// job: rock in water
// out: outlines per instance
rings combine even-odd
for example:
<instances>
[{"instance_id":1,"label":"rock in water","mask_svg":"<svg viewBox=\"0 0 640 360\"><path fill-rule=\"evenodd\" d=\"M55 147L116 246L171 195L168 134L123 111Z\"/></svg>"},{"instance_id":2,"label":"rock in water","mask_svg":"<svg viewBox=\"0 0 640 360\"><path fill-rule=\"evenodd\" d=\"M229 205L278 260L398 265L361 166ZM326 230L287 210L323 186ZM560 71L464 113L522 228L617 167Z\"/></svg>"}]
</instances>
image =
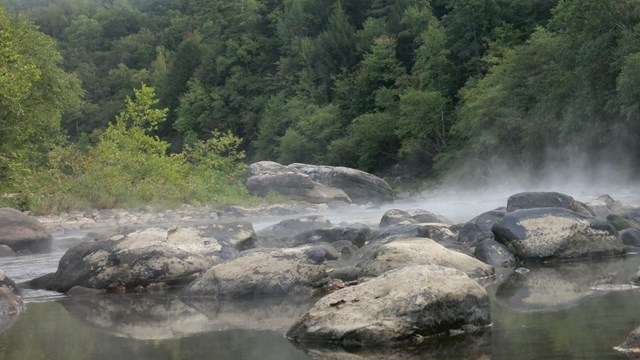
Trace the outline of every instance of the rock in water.
<instances>
[{"instance_id":1,"label":"rock in water","mask_svg":"<svg viewBox=\"0 0 640 360\"><path fill-rule=\"evenodd\" d=\"M346 346L389 346L419 342L423 337L476 331L490 324L490 309L488 297L485 289L461 271L445 267L430 265L418 265L390 271L381 276L356 286L344 288L322 298L287 332L287 338L295 342L317 342L334 343Z\"/></svg>"},{"instance_id":2,"label":"rock in water","mask_svg":"<svg viewBox=\"0 0 640 360\"><path fill-rule=\"evenodd\" d=\"M204 225L187 227L175 227L170 229L152 228L119 235L115 235L103 240L90 241L82 243L69 249L60 260L58 269L51 281L46 281L48 289L65 292L76 285L99 289L106 289L113 284L120 283L128 290L140 285L146 285L152 282L164 282L173 283L190 281L198 274L221 262L236 257L239 250L251 245L256 236L249 223L232 223L230 224Z\"/></svg>"},{"instance_id":3,"label":"rock in water","mask_svg":"<svg viewBox=\"0 0 640 360\"><path fill-rule=\"evenodd\" d=\"M412 238L397 240L379 246L370 256L359 263L358 266L362 268L364 275L373 276L378 276L389 270L395 269L412 265L436 265L454 268L462 271L471 277L477 278L489 276L493 274L494 270L492 266L484 263L472 257L459 252L450 250L430 239L426 238Z\"/></svg>"},{"instance_id":4,"label":"rock in water","mask_svg":"<svg viewBox=\"0 0 640 360\"><path fill-rule=\"evenodd\" d=\"M250 251L235 259L216 266L210 269L184 289L180 295L184 298L240 299L271 297L276 298L288 298L294 301L304 301L316 295L330 281L324 261L331 255L321 246L310 246L290 249L264 250Z\"/></svg>"},{"instance_id":5,"label":"rock in water","mask_svg":"<svg viewBox=\"0 0 640 360\"><path fill-rule=\"evenodd\" d=\"M507 210L509 212L521 209L546 208L562 208L570 210L585 216L593 216L594 213L587 205L576 200L572 197L565 194L554 192L523 192L510 196L507 203Z\"/></svg>"},{"instance_id":6,"label":"rock in water","mask_svg":"<svg viewBox=\"0 0 640 360\"><path fill-rule=\"evenodd\" d=\"M602 219L587 217L563 208L539 208L535 209L517 210L507 214L492 227L496 240L509 248L520 259L534 261L561 260L621 255L624 251L623 245L612 225Z\"/></svg>"},{"instance_id":7,"label":"rock in water","mask_svg":"<svg viewBox=\"0 0 640 360\"><path fill-rule=\"evenodd\" d=\"M26 215L19 211L11 208L0 208L0 244L7 245L15 252L24 251L28 251L36 253L51 252L52 238L48 231L34 218Z\"/></svg>"}]
</instances>

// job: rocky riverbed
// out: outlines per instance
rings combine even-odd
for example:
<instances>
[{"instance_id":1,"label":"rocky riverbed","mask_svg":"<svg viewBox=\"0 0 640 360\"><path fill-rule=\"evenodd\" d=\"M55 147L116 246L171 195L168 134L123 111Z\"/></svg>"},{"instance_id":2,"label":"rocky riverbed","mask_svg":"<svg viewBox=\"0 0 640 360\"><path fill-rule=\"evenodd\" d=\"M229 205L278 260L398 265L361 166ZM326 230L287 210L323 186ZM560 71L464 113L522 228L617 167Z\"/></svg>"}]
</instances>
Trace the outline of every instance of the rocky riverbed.
<instances>
[{"instance_id":1,"label":"rocky riverbed","mask_svg":"<svg viewBox=\"0 0 640 360\"><path fill-rule=\"evenodd\" d=\"M633 233L640 230L640 210L606 195L583 202L565 194L550 192L515 193L496 207L494 203L477 199L458 211L440 211L433 198L423 198L421 203L408 200L379 204L332 201L325 203L296 202L258 207L229 207L221 210L186 206L177 210L155 211L149 208L128 210L94 210L19 220L17 224L41 223L42 241L50 247L41 255L39 249L11 248L0 261L0 268L20 283L20 288L8 284L9 291L29 302L64 297L65 308L93 324L108 324L114 318L140 319L136 329L119 329L123 325L116 320L111 327L120 336L140 338L167 338L219 331L222 317L233 326L252 327L256 324L288 334L288 338L313 358L344 358L343 349L356 347L363 357L399 354L410 357L414 347L433 350L452 342L478 356L487 352L488 336L502 326L495 317L496 307L520 313L567 311L593 298L636 289L628 284L638 278L628 273L639 244ZM4 304L14 304L11 317L24 311L16 299ZM168 320L173 330L161 330ZM628 354L633 352L629 345L621 345ZM456 209L450 202L446 209Z\"/></svg>"}]
</instances>

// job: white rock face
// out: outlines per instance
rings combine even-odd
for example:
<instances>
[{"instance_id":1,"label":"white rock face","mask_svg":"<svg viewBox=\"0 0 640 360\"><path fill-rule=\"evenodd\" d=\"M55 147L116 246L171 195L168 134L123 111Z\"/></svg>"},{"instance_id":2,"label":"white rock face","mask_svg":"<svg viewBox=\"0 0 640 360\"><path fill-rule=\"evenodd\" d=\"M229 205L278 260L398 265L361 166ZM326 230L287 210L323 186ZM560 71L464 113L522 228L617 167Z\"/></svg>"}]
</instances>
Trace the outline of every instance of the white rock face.
<instances>
[{"instance_id":1,"label":"white rock face","mask_svg":"<svg viewBox=\"0 0 640 360\"><path fill-rule=\"evenodd\" d=\"M384 346L418 342L425 336L452 334L477 330L490 324L490 310L489 301L485 289L461 271L455 269L432 265L418 265L390 271L381 276L356 286L344 288L322 298L288 331L287 336L290 340L297 342L322 342L361 346Z\"/></svg>"}]
</instances>

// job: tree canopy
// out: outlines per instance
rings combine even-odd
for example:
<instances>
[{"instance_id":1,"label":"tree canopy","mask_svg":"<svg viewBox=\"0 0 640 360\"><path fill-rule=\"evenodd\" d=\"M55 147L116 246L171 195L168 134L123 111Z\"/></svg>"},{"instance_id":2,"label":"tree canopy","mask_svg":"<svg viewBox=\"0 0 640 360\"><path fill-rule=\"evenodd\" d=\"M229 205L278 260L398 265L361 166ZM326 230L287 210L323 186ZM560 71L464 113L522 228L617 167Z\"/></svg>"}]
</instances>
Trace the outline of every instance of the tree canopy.
<instances>
[{"instance_id":1,"label":"tree canopy","mask_svg":"<svg viewBox=\"0 0 640 360\"><path fill-rule=\"evenodd\" d=\"M552 155L575 153L601 158L611 152L632 154L629 168L640 170L640 91L637 86L640 67L640 4L630 0L535 0L523 2L504 0L245 0L237 2L222 0L0 0L7 10L0 11L0 115L4 125L0 129L0 159L4 168L24 150L33 158L64 138L84 151L96 145L128 105L125 99L144 84L155 89L160 106L167 109L165 121L153 126L150 134L167 144L166 153L178 154L212 138L217 130L243 139L238 145L252 161L266 159L284 162L310 162L350 166L383 174L407 175L412 179L438 176L448 169L470 162L486 166L500 160L530 170L541 169Z\"/></svg>"}]
</instances>

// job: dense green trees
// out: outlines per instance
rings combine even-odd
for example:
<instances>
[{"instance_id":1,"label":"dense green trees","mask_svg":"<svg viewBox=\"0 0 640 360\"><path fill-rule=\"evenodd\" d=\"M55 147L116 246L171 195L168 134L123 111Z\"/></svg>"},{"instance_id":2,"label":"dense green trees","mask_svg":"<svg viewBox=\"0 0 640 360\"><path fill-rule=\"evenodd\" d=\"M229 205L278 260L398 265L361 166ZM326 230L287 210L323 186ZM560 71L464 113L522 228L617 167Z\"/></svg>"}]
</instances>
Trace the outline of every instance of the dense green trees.
<instances>
[{"instance_id":1,"label":"dense green trees","mask_svg":"<svg viewBox=\"0 0 640 360\"><path fill-rule=\"evenodd\" d=\"M62 113L70 110L78 104L81 91L80 85L75 77L63 71L60 66L62 59L56 49L54 40L41 33L23 16L10 16L0 7L0 190L10 192L16 190L33 169L46 164L48 152L63 138L60 131L60 121Z\"/></svg>"},{"instance_id":2,"label":"dense green trees","mask_svg":"<svg viewBox=\"0 0 640 360\"><path fill-rule=\"evenodd\" d=\"M11 111L0 132L3 159L25 147L41 155L64 135L84 151L97 144L118 114L126 110L125 98L143 83L155 87L160 105L167 108L166 119L147 134L169 144L166 153L178 153L212 137L217 129L243 138L240 146L252 160L268 159L283 162L311 162L353 166L380 173L395 171L415 177L434 176L438 171L464 164L490 166L497 160L532 169L543 167L551 152L556 157L567 150L598 157L619 149L640 157L640 92L637 88L640 65L640 8L631 0L535 0L524 2L505 0L251 0L236 1L214 0L0 0L11 11L20 11L35 22L41 31L57 39L62 61L56 53L53 42L20 17L3 15L3 25L26 30L1 32L0 77L1 111ZM61 65L81 81L84 97L77 107L79 90L74 78L55 67ZM26 93L40 96L40 102L26 105ZM28 131L38 123L38 128L40 139ZM62 135L57 129L62 111Z\"/></svg>"}]
</instances>

